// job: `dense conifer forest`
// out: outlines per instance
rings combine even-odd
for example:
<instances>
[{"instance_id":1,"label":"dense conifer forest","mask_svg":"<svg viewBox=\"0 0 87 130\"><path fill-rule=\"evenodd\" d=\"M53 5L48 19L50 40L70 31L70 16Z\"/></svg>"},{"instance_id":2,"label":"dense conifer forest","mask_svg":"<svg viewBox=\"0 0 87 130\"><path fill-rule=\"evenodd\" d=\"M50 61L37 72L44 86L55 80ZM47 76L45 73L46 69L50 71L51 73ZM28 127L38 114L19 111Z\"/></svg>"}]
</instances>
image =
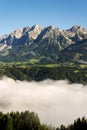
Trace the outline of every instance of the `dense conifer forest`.
<instances>
[{"instance_id":1,"label":"dense conifer forest","mask_svg":"<svg viewBox=\"0 0 87 130\"><path fill-rule=\"evenodd\" d=\"M40 121L40 120L37 114L33 112L26 111L24 112L12 112L5 114L1 112L0 113L0 130L87 130L87 118L86 120L84 116L82 119L78 118L78 119L74 121L74 123L67 126L61 125L61 126L56 128L51 126L49 126L45 124L41 124Z\"/></svg>"},{"instance_id":2,"label":"dense conifer forest","mask_svg":"<svg viewBox=\"0 0 87 130\"><path fill-rule=\"evenodd\" d=\"M86 84L87 82L87 67L82 67L84 68L74 65L76 66L68 66L70 67L64 66L51 66L53 67L46 66L42 65L44 66L24 66L10 65L6 65L4 66L0 66L0 77L5 76L7 76L16 80L21 80L21 81L25 80L30 81L34 80L37 81L41 81L47 79L59 80L63 80L67 79L68 80L72 83L79 83Z\"/></svg>"}]
</instances>

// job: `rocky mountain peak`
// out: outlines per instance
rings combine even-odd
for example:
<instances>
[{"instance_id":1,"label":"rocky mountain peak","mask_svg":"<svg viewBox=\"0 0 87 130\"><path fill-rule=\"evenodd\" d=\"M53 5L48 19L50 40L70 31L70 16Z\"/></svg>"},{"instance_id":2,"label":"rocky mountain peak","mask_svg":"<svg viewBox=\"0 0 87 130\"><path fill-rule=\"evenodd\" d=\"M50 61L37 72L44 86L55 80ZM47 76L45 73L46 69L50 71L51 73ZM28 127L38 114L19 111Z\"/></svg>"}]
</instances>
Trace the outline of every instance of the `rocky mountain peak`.
<instances>
[{"instance_id":1,"label":"rocky mountain peak","mask_svg":"<svg viewBox=\"0 0 87 130\"><path fill-rule=\"evenodd\" d=\"M82 26L74 25L69 29L74 32L79 30L81 27Z\"/></svg>"},{"instance_id":2,"label":"rocky mountain peak","mask_svg":"<svg viewBox=\"0 0 87 130\"><path fill-rule=\"evenodd\" d=\"M71 29L69 29L73 32L77 32L78 34L78 32L87 33L87 30L86 29L82 27L77 25L73 25Z\"/></svg>"},{"instance_id":3,"label":"rocky mountain peak","mask_svg":"<svg viewBox=\"0 0 87 130\"><path fill-rule=\"evenodd\" d=\"M29 35L29 38L36 39L42 30L42 27L38 25L34 25L34 27L33 25L28 33Z\"/></svg>"},{"instance_id":4,"label":"rocky mountain peak","mask_svg":"<svg viewBox=\"0 0 87 130\"><path fill-rule=\"evenodd\" d=\"M51 25L47 27L44 29L48 32L55 31L60 31L59 28L55 27L57 26Z\"/></svg>"},{"instance_id":5,"label":"rocky mountain peak","mask_svg":"<svg viewBox=\"0 0 87 130\"><path fill-rule=\"evenodd\" d=\"M37 58L41 60L42 62L47 59L47 61L52 61L53 63L53 59L57 61L59 56L59 53L66 48L74 43L74 44L80 42L78 41L82 41L87 38L87 30L80 26L76 25L72 26L71 28L67 30L63 30L63 31L53 25L47 26L49 27L42 28L42 27L38 25L33 25L35 26L29 26L22 28L20 28L11 33L11 34L0 37L0 55L2 62L3 60L5 61L9 59L10 61L14 60L14 56L15 57L15 61L24 60L28 59L28 60L32 58ZM45 56L45 59L44 58Z\"/></svg>"},{"instance_id":6,"label":"rocky mountain peak","mask_svg":"<svg viewBox=\"0 0 87 130\"><path fill-rule=\"evenodd\" d=\"M31 27L32 30L42 28L42 27L36 24Z\"/></svg>"},{"instance_id":7,"label":"rocky mountain peak","mask_svg":"<svg viewBox=\"0 0 87 130\"><path fill-rule=\"evenodd\" d=\"M9 35L5 34L4 35L0 37L0 40L6 39L8 36Z\"/></svg>"},{"instance_id":8,"label":"rocky mountain peak","mask_svg":"<svg viewBox=\"0 0 87 130\"><path fill-rule=\"evenodd\" d=\"M53 25L51 25L47 28L54 30L56 27Z\"/></svg>"},{"instance_id":9,"label":"rocky mountain peak","mask_svg":"<svg viewBox=\"0 0 87 130\"><path fill-rule=\"evenodd\" d=\"M23 33L23 28L19 28L12 33L11 34L12 37L14 37L18 39L22 37Z\"/></svg>"},{"instance_id":10,"label":"rocky mountain peak","mask_svg":"<svg viewBox=\"0 0 87 130\"><path fill-rule=\"evenodd\" d=\"M23 28L23 32L24 34L30 31L32 29L30 28L32 27L28 26Z\"/></svg>"},{"instance_id":11,"label":"rocky mountain peak","mask_svg":"<svg viewBox=\"0 0 87 130\"><path fill-rule=\"evenodd\" d=\"M49 26L43 29L43 32L42 30L41 35L42 39L53 36L57 34L57 35L62 31L58 30L60 29L52 25Z\"/></svg>"},{"instance_id":12,"label":"rocky mountain peak","mask_svg":"<svg viewBox=\"0 0 87 130\"><path fill-rule=\"evenodd\" d=\"M73 25L70 29L66 30L63 31L65 35L69 38L74 42L79 41L83 39L87 38L87 30L86 29L82 27L77 25Z\"/></svg>"}]
</instances>

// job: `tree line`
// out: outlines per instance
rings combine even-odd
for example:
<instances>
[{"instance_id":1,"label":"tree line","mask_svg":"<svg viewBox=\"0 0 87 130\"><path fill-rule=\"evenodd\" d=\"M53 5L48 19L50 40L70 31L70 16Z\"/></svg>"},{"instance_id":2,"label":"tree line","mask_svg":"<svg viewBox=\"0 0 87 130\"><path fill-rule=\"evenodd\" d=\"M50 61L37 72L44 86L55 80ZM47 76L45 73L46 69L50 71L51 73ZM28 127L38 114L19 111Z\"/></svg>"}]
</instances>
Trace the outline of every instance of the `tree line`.
<instances>
[{"instance_id":1,"label":"tree line","mask_svg":"<svg viewBox=\"0 0 87 130\"><path fill-rule=\"evenodd\" d=\"M24 112L19 112L21 113L17 112L13 112L5 114L4 115L1 111L0 114L0 130L49 130L49 128L45 125L41 125L40 120L38 116L38 115L33 112L26 111Z\"/></svg>"},{"instance_id":2,"label":"tree line","mask_svg":"<svg viewBox=\"0 0 87 130\"><path fill-rule=\"evenodd\" d=\"M84 116L82 119L78 118L78 119L74 121L74 123L67 126L67 127L63 125L60 125L62 126L56 128L51 126L47 126L46 124L41 124L40 120L37 114L33 112L26 111L24 112L12 112L4 114L5 113L0 112L0 130L87 130L87 120Z\"/></svg>"}]
</instances>

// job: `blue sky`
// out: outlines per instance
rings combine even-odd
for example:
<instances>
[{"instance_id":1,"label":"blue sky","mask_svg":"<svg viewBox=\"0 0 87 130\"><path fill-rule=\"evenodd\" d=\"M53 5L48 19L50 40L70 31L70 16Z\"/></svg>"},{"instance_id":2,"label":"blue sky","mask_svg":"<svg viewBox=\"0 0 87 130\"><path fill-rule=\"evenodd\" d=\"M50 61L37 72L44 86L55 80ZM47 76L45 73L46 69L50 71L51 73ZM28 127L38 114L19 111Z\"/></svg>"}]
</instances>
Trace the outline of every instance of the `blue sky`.
<instances>
[{"instance_id":1,"label":"blue sky","mask_svg":"<svg viewBox=\"0 0 87 130\"><path fill-rule=\"evenodd\" d=\"M54 25L60 28L61 29L67 29L71 27L73 25L79 25L84 27L87 28L87 0L0 0L0 35L7 34L8 34L18 28L27 26L31 26L37 24L42 25L40 26L46 27L44 26Z\"/></svg>"}]
</instances>

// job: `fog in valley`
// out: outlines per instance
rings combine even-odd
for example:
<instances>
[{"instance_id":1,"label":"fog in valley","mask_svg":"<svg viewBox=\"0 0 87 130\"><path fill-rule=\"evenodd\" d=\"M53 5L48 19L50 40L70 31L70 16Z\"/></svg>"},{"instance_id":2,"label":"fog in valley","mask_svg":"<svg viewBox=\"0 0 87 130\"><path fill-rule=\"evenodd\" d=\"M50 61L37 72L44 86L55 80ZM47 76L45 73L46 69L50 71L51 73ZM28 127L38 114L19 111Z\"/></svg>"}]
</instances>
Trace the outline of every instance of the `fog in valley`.
<instances>
[{"instance_id":1,"label":"fog in valley","mask_svg":"<svg viewBox=\"0 0 87 130\"><path fill-rule=\"evenodd\" d=\"M79 84L71 84L66 80L54 81L49 79L44 81L39 82L31 81L33 82L21 81L15 81L12 79L5 77L3 77L0 81L0 111L4 112L17 111L23 111L27 110L36 112L39 116L42 123L45 123L50 124L54 126L58 126L58 125L62 124L66 125L70 123L73 123L74 119L77 119L78 117L82 117L87 115L87 86L85 85L86 86Z\"/></svg>"}]
</instances>

